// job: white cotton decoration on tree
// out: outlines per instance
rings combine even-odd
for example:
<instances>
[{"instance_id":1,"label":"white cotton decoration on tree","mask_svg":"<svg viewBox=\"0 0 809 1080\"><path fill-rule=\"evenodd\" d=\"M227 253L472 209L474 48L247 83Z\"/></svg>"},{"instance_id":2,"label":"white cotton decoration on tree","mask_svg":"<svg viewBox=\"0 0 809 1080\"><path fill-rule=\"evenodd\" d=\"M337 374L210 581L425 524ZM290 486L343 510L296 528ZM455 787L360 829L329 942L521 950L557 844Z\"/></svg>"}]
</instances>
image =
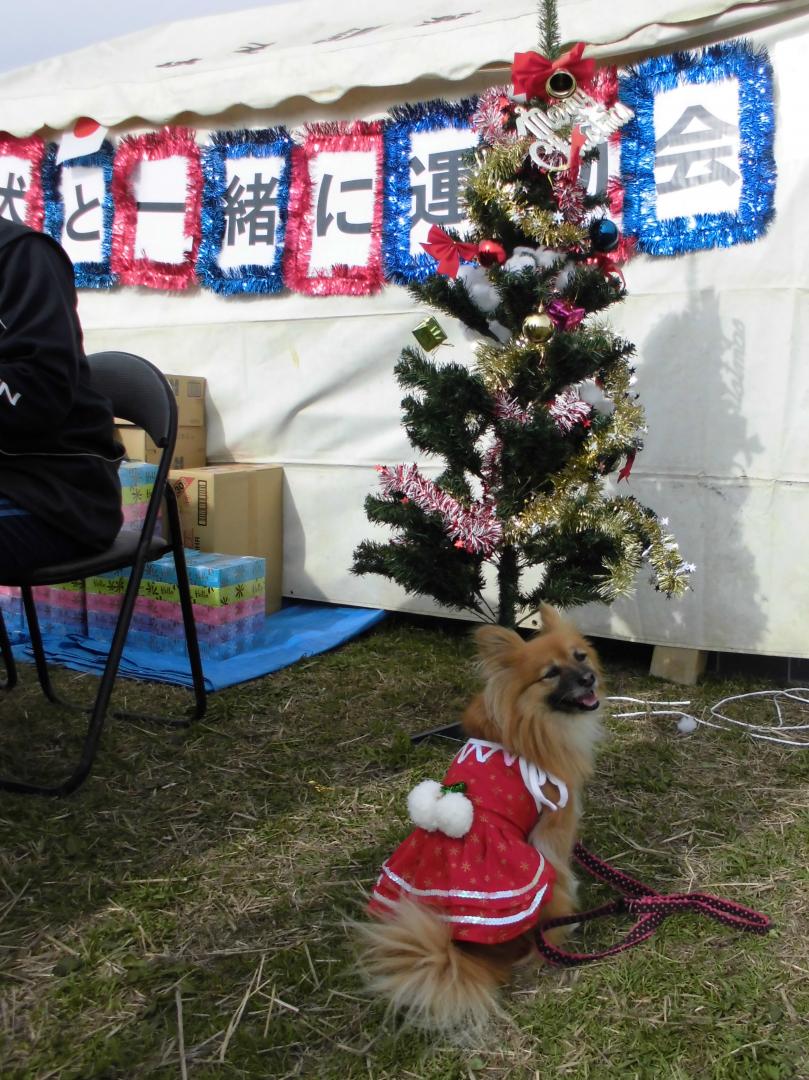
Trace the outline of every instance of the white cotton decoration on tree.
<instances>
[{"instance_id":1,"label":"white cotton decoration on tree","mask_svg":"<svg viewBox=\"0 0 809 1080\"><path fill-rule=\"evenodd\" d=\"M579 398L588 404L598 413L607 416L612 415L615 409L615 403L606 395L601 387L593 380L588 380L578 385L577 390Z\"/></svg>"},{"instance_id":2,"label":"white cotton decoration on tree","mask_svg":"<svg viewBox=\"0 0 809 1080\"><path fill-rule=\"evenodd\" d=\"M576 263L572 261L568 261L554 278L554 287L557 292L563 292L569 285L576 270Z\"/></svg>"},{"instance_id":3,"label":"white cotton decoration on tree","mask_svg":"<svg viewBox=\"0 0 809 1080\"><path fill-rule=\"evenodd\" d=\"M500 295L490 282L486 271L483 267L472 265L460 266L457 278L463 282L474 303L486 314L492 313L500 303Z\"/></svg>"},{"instance_id":4,"label":"white cotton decoration on tree","mask_svg":"<svg viewBox=\"0 0 809 1080\"><path fill-rule=\"evenodd\" d=\"M560 261L560 253L555 250L541 247L536 249L534 253L537 264L541 269L545 270L550 269Z\"/></svg>"},{"instance_id":5,"label":"white cotton decoration on tree","mask_svg":"<svg viewBox=\"0 0 809 1080\"><path fill-rule=\"evenodd\" d=\"M512 335L510 330L500 323L492 319L488 324L490 330L501 343L505 343L509 341Z\"/></svg>"},{"instance_id":6,"label":"white cotton decoration on tree","mask_svg":"<svg viewBox=\"0 0 809 1080\"><path fill-rule=\"evenodd\" d=\"M533 268L537 268L538 264L535 255L535 250L527 247L515 247L512 254L506 261L503 268L510 272L515 272L528 267Z\"/></svg>"},{"instance_id":7,"label":"white cotton decoration on tree","mask_svg":"<svg viewBox=\"0 0 809 1080\"><path fill-rule=\"evenodd\" d=\"M514 248L512 254L504 264L504 269L513 272L529 267L542 270L550 269L559 262L561 257L558 251L541 247L534 248L527 246L519 246Z\"/></svg>"}]
</instances>

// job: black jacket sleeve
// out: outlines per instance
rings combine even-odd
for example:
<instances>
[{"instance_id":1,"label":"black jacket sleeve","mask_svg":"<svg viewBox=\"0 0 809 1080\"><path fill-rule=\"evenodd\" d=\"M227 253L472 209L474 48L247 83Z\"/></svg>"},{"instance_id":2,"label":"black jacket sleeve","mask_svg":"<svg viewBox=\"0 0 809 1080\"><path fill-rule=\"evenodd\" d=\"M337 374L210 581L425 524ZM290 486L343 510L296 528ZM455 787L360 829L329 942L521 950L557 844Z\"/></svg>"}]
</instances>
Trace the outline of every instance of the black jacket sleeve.
<instances>
[{"instance_id":1,"label":"black jacket sleeve","mask_svg":"<svg viewBox=\"0 0 809 1080\"><path fill-rule=\"evenodd\" d=\"M60 425L72 407L78 380L82 346L81 333L75 308L75 290L70 262L47 237L33 233L21 237L3 248L0 254L0 432L7 434L29 434Z\"/></svg>"}]
</instances>

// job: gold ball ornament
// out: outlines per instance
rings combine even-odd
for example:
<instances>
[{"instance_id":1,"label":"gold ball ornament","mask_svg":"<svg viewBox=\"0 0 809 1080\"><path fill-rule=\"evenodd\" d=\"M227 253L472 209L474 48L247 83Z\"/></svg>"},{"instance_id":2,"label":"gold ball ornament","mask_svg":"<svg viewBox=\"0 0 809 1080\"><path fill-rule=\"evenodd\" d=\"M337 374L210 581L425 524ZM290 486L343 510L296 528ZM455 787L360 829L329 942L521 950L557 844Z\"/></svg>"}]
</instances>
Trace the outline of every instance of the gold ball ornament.
<instances>
[{"instance_id":1,"label":"gold ball ornament","mask_svg":"<svg viewBox=\"0 0 809 1080\"><path fill-rule=\"evenodd\" d=\"M555 327L553 322L549 316L543 311L541 311L527 316L523 323L522 328L523 335L531 342L537 344L543 344L547 342L553 334Z\"/></svg>"}]
</instances>

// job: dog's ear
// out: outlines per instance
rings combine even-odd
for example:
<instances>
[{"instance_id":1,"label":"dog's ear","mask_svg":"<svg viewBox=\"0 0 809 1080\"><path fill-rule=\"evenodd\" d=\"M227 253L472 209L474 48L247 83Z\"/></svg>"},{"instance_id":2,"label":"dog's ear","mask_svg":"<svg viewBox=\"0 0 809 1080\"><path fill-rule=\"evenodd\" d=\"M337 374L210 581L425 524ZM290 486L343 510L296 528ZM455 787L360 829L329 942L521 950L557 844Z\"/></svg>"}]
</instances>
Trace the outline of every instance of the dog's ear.
<instances>
[{"instance_id":1,"label":"dog's ear","mask_svg":"<svg viewBox=\"0 0 809 1080\"><path fill-rule=\"evenodd\" d=\"M474 636L485 675L490 676L509 666L517 650L524 647L524 642L518 633L511 629L499 625L487 624L477 629Z\"/></svg>"},{"instance_id":2,"label":"dog's ear","mask_svg":"<svg viewBox=\"0 0 809 1080\"><path fill-rule=\"evenodd\" d=\"M568 624L562 615L557 609L546 603L542 603L539 607L539 612L541 619L541 624L540 633L546 633L555 631L567 626Z\"/></svg>"}]
</instances>

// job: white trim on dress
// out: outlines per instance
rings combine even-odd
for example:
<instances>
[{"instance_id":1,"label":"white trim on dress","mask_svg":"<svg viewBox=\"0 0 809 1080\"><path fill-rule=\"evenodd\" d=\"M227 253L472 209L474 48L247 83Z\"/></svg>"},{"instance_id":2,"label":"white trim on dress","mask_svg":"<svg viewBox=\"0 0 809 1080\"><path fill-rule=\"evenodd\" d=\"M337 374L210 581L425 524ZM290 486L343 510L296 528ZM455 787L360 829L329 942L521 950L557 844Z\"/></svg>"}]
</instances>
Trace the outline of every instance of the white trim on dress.
<instances>
[{"instance_id":1,"label":"white trim on dress","mask_svg":"<svg viewBox=\"0 0 809 1080\"><path fill-rule=\"evenodd\" d=\"M494 926L503 926L518 922L533 914L541 904L548 887L547 882L537 893L528 908L508 916L498 917L490 917L470 915L462 915L456 916L442 914L433 910L434 915L441 920L454 923ZM374 890L373 895L374 899L390 907L395 907L398 901L386 897Z\"/></svg>"},{"instance_id":2,"label":"white trim on dress","mask_svg":"<svg viewBox=\"0 0 809 1080\"><path fill-rule=\"evenodd\" d=\"M535 849L540 859L539 866L532 880L527 884L519 889L490 891L423 889L416 888L389 868L386 862L383 866L377 885L384 874L401 889L415 896L430 897L449 897L459 899L482 900L494 900L514 898L527 892L537 884L545 870L545 860L542 853Z\"/></svg>"},{"instance_id":3,"label":"white trim on dress","mask_svg":"<svg viewBox=\"0 0 809 1080\"><path fill-rule=\"evenodd\" d=\"M566 806L569 796L565 782L546 772L534 764L507 751L502 745L492 741L470 738L457 755L455 761L460 764L473 754L477 763L486 764L497 751L502 751L506 766L510 766L517 760L523 781L535 802L537 810L540 814L543 806L555 811ZM553 784L559 792L558 802L554 803L543 793L542 788L547 783Z\"/></svg>"}]
</instances>

